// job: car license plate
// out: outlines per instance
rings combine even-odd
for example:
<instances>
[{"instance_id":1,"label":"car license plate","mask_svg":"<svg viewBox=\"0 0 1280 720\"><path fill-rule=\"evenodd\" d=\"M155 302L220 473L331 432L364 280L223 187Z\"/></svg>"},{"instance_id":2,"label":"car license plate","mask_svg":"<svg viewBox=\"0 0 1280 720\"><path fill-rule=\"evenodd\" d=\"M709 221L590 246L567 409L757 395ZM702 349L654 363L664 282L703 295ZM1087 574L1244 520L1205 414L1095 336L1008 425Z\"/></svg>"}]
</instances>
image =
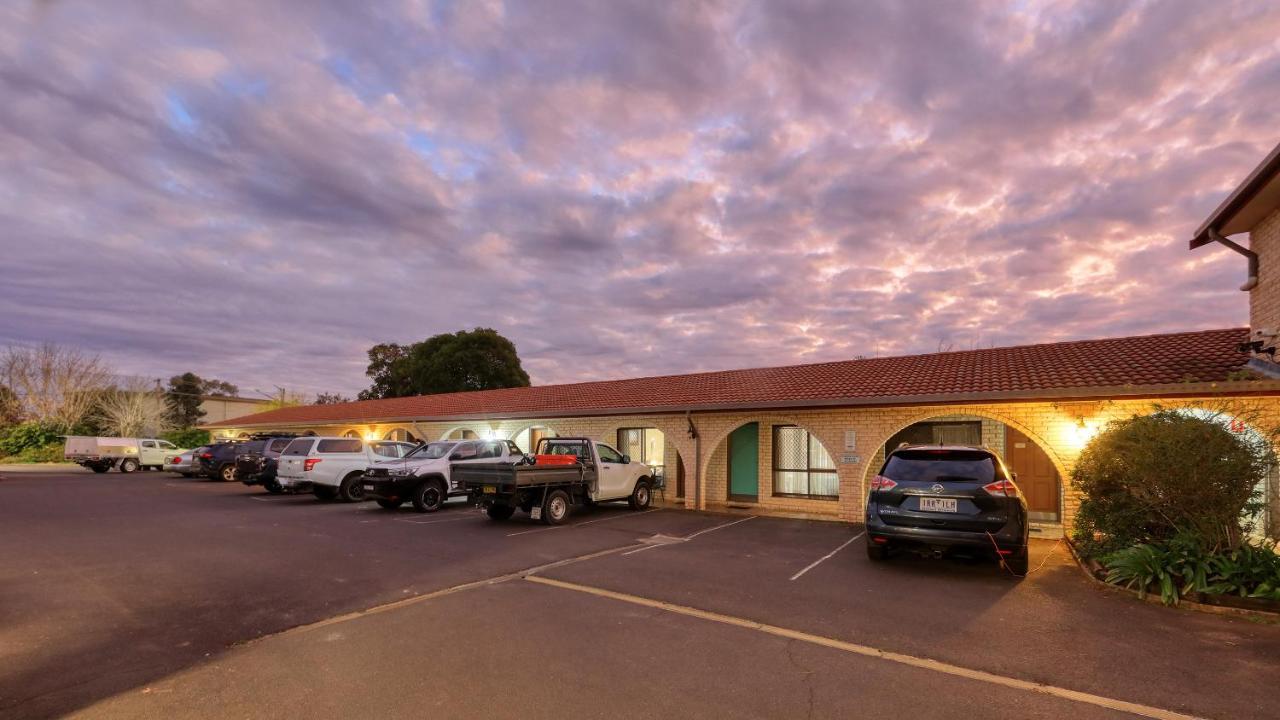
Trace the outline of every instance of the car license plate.
<instances>
[{"instance_id":1,"label":"car license plate","mask_svg":"<svg viewBox=\"0 0 1280 720\"><path fill-rule=\"evenodd\" d=\"M957 500L952 498L920 497L919 502L920 510L928 512L948 512L953 513L957 512Z\"/></svg>"},{"instance_id":2,"label":"car license plate","mask_svg":"<svg viewBox=\"0 0 1280 720\"><path fill-rule=\"evenodd\" d=\"M485 485L482 489L482 493L487 494L495 494L497 490L496 486L489 485Z\"/></svg>"}]
</instances>

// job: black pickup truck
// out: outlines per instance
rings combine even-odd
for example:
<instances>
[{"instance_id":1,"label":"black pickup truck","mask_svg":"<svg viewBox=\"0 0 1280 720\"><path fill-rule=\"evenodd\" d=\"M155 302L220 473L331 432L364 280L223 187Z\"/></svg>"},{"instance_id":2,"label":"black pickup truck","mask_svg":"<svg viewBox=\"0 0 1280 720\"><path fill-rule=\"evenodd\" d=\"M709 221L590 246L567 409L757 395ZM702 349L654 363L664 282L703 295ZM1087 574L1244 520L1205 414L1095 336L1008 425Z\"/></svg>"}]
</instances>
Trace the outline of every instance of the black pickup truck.
<instances>
[{"instance_id":1,"label":"black pickup truck","mask_svg":"<svg viewBox=\"0 0 1280 720\"><path fill-rule=\"evenodd\" d=\"M530 513L532 518L555 526L566 521L574 505L585 505L627 499L633 509L644 509L650 504L653 481L650 469L602 443L586 438L559 437L540 439L538 453L514 464L498 463L455 463L450 466L451 479L466 492L470 502L485 509L491 519L508 520L518 508Z\"/></svg>"},{"instance_id":2,"label":"black pickup truck","mask_svg":"<svg viewBox=\"0 0 1280 720\"><path fill-rule=\"evenodd\" d=\"M260 485L271 494L279 494L285 491L276 479L278 467L278 459L285 448L297 435L293 434L276 434L278 435L255 436L250 443L246 443L236 455L235 464L235 475L245 485Z\"/></svg>"}]
</instances>

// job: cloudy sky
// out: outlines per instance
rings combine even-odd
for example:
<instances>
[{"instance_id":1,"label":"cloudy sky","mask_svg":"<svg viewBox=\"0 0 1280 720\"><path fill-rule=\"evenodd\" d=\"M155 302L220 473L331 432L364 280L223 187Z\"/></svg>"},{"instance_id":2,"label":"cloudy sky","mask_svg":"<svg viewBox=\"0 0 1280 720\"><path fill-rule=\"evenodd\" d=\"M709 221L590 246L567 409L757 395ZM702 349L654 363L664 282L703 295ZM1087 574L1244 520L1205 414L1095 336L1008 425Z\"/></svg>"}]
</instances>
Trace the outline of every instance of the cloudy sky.
<instances>
[{"instance_id":1,"label":"cloudy sky","mask_svg":"<svg viewBox=\"0 0 1280 720\"><path fill-rule=\"evenodd\" d=\"M252 388L354 393L363 387L366 348L476 326L492 326L514 340L535 384L1247 324L1243 260L1223 249L1187 250L1186 241L1206 214L1280 139L1280 4L1267 2L749 2L427 2L13 0L0 9L0 344L54 341L95 351L125 372L161 377L190 369Z\"/></svg>"}]
</instances>

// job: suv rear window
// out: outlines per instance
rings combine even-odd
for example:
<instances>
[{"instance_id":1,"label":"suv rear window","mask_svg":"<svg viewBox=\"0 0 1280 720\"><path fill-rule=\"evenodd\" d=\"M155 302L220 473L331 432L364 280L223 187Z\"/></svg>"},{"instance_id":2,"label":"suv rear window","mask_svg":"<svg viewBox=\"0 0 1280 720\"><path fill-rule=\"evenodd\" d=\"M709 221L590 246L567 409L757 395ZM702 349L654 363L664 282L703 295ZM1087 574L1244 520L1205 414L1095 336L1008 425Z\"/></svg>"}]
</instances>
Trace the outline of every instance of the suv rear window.
<instances>
[{"instance_id":1,"label":"suv rear window","mask_svg":"<svg viewBox=\"0 0 1280 720\"><path fill-rule=\"evenodd\" d=\"M311 438L299 438L291 441L282 453L284 455L304 456L309 454L315 441Z\"/></svg>"},{"instance_id":2,"label":"suv rear window","mask_svg":"<svg viewBox=\"0 0 1280 720\"><path fill-rule=\"evenodd\" d=\"M318 442L317 452L322 453L361 453L363 450L363 440L352 438L344 438L342 439L325 439Z\"/></svg>"},{"instance_id":3,"label":"suv rear window","mask_svg":"<svg viewBox=\"0 0 1280 720\"><path fill-rule=\"evenodd\" d=\"M287 438L280 438L278 439L274 439L270 441L269 448L270 452L282 452L287 447L291 440Z\"/></svg>"},{"instance_id":4,"label":"suv rear window","mask_svg":"<svg viewBox=\"0 0 1280 720\"><path fill-rule=\"evenodd\" d=\"M979 451L951 450L909 450L892 453L880 474L898 482L929 483L938 481L988 483L995 479L997 472L996 462L990 454Z\"/></svg>"}]
</instances>

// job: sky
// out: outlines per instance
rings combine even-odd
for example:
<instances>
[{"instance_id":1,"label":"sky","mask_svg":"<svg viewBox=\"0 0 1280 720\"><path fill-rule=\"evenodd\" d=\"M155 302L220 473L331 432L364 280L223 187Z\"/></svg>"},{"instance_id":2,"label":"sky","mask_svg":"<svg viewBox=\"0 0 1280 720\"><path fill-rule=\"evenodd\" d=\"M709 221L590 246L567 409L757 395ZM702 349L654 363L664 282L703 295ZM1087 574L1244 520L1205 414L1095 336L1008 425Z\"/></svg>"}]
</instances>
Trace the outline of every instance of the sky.
<instances>
[{"instance_id":1,"label":"sky","mask_svg":"<svg viewBox=\"0 0 1280 720\"><path fill-rule=\"evenodd\" d=\"M1186 249L1194 229L1280 139L1280 3L1068 1L971 2L487 2L264 0L15 0L0 7L0 344L61 343L96 353L123 373L162 378L188 370L253 389L354 394L365 386L366 349L379 342L415 342L441 332L491 326L513 340L535 384L673 373L1247 325L1244 259L1222 248Z\"/></svg>"}]
</instances>

